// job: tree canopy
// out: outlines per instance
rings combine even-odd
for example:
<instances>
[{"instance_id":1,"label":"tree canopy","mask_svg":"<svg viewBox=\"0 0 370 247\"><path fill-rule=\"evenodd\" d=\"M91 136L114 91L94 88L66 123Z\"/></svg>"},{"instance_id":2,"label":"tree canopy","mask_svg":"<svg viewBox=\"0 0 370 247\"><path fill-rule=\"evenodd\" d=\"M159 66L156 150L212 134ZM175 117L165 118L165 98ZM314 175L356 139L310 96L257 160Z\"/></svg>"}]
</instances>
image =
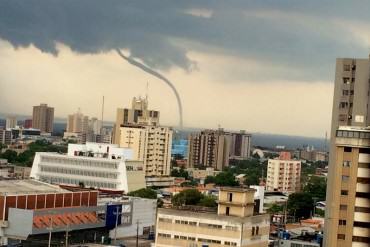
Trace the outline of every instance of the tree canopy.
<instances>
[{"instance_id":1,"label":"tree canopy","mask_svg":"<svg viewBox=\"0 0 370 247\"><path fill-rule=\"evenodd\" d=\"M205 180L205 184L212 183L214 183L219 186L237 186L240 184L235 180L235 176L231 172L227 171L223 172L222 172L213 177L211 176L207 176Z\"/></svg>"},{"instance_id":2,"label":"tree canopy","mask_svg":"<svg viewBox=\"0 0 370 247\"><path fill-rule=\"evenodd\" d=\"M149 188L143 188L138 190L130 192L126 195L131 196L137 197L151 199L157 199L157 192Z\"/></svg>"},{"instance_id":3,"label":"tree canopy","mask_svg":"<svg viewBox=\"0 0 370 247\"><path fill-rule=\"evenodd\" d=\"M181 192L175 195L172 199L172 204L175 206L191 205L195 205L207 207L215 207L217 206L216 199L214 196L206 196L199 192L198 190L194 189L189 189Z\"/></svg>"},{"instance_id":4,"label":"tree canopy","mask_svg":"<svg viewBox=\"0 0 370 247\"><path fill-rule=\"evenodd\" d=\"M176 177L182 177L186 179L187 181L189 178L189 173L181 167L180 169L173 169L171 172L171 176Z\"/></svg>"},{"instance_id":5,"label":"tree canopy","mask_svg":"<svg viewBox=\"0 0 370 247\"><path fill-rule=\"evenodd\" d=\"M326 196L326 178L324 177L314 176L310 176L305 186L304 187L303 191L311 195L311 197L316 199L319 200L325 200Z\"/></svg>"},{"instance_id":6,"label":"tree canopy","mask_svg":"<svg viewBox=\"0 0 370 247\"><path fill-rule=\"evenodd\" d=\"M287 206L289 213L289 214L293 215L297 218L305 218L303 219L309 218L313 209L313 205L314 203L312 198L310 194L305 192L301 192L299 193L294 193L290 195L289 195L288 199Z\"/></svg>"}]
</instances>

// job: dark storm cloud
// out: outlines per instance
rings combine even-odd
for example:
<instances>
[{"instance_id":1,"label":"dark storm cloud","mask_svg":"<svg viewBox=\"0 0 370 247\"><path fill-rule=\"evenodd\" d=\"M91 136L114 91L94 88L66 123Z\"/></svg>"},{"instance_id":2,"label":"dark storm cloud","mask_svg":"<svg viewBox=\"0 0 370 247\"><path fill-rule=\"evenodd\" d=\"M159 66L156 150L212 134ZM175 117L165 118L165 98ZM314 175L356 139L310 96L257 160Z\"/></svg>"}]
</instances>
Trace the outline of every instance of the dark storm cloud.
<instances>
[{"instance_id":1,"label":"dark storm cloud","mask_svg":"<svg viewBox=\"0 0 370 247\"><path fill-rule=\"evenodd\" d=\"M146 65L158 69L167 69L174 66L190 71L196 61L191 61L187 55L188 50L214 52L252 59L285 67L287 70L269 72L268 67L263 75L246 75L255 80L281 79L304 80L332 80L334 59L339 56L365 56L368 51L343 27L334 25L330 20L333 18L368 21L369 17L364 7L352 2L334 1L249 1L245 0L231 1L201 1L185 0L181 1L153 0L58 0L0 0L0 38L8 41L15 47L33 45L45 52L57 54L56 42L60 42L68 46L73 50L80 53L96 53L119 49L129 49L131 57L141 59ZM289 18L275 19L262 16L253 16L254 12L271 10L309 17L308 21ZM209 9L213 14L209 19L185 13L190 9ZM252 15L245 15L246 11Z\"/></svg>"}]
</instances>

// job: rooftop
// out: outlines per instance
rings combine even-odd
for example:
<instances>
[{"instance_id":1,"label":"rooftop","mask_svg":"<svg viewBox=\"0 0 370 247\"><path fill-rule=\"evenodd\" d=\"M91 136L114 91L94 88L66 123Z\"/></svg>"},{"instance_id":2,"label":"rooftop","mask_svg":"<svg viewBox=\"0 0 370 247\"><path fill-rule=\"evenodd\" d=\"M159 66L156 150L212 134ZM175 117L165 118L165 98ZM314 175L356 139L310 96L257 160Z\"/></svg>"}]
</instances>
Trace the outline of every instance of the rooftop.
<instances>
[{"instance_id":1,"label":"rooftop","mask_svg":"<svg viewBox=\"0 0 370 247\"><path fill-rule=\"evenodd\" d=\"M218 215L215 209L215 212L208 212L205 210L200 211L192 210L189 208L185 208L185 211L183 208L179 209L167 208L158 208L158 214L172 215L175 216L188 217L200 219L205 219L221 221L233 222L242 223L252 220L253 221L259 221L269 217L269 215L268 214L256 215L246 217L230 216L222 215Z\"/></svg>"},{"instance_id":2,"label":"rooftop","mask_svg":"<svg viewBox=\"0 0 370 247\"><path fill-rule=\"evenodd\" d=\"M256 189L251 188L235 187L221 187L220 190L221 191L239 192L242 193L255 193L256 191Z\"/></svg>"},{"instance_id":3,"label":"rooftop","mask_svg":"<svg viewBox=\"0 0 370 247\"><path fill-rule=\"evenodd\" d=\"M5 195L26 194L35 194L52 193L56 193L69 192L66 190L62 189L57 186L30 179L26 179L28 180L0 180L0 195Z\"/></svg>"}]
</instances>

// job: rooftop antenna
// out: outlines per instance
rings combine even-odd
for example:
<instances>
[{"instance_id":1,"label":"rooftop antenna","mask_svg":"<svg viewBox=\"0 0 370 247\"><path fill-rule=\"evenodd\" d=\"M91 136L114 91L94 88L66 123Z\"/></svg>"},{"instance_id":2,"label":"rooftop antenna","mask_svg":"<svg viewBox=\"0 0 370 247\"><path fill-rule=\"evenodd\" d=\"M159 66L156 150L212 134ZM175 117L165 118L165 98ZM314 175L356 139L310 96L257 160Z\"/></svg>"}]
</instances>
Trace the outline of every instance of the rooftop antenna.
<instances>
[{"instance_id":1,"label":"rooftop antenna","mask_svg":"<svg viewBox=\"0 0 370 247\"><path fill-rule=\"evenodd\" d=\"M146 100L148 100L148 94L149 82L147 82L146 85Z\"/></svg>"},{"instance_id":2,"label":"rooftop antenna","mask_svg":"<svg viewBox=\"0 0 370 247\"><path fill-rule=\"evenodd\" d=\"M102 107L101 122L101 126L100 133L102 136L103 132L103 127L104 123L103 125L104 119L104 96L103 94L102 103Z\"/></svg>"},{"instance_id":3,"label":"rooftop antenna","mask_svg":"<svg viewBox=\"0 0 370 247\"><path fill-rule=\"evenodd\" d=\"M325 139L324 148L324 152L327 152L327 130L325 133Z\"/></svg>"}]
</instances>

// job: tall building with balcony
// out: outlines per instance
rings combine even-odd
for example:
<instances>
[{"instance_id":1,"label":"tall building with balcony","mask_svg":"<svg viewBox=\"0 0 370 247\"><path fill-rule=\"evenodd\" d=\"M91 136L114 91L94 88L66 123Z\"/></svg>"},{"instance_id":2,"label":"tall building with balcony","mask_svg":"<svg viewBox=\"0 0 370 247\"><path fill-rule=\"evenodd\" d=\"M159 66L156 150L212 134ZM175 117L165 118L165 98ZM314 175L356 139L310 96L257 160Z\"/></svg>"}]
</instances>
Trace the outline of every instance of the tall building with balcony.
<instances>
[{"instance_id":1,"label":"tall building with balcony","mask_svg":"<svg viewBox=\"0 0 370 247\"><path fill-rule=\"evenodd\" d=\"M229 165L229 159L245 159L250 157L251 135L244 132L245 131L235 132L227 132L221 128L217 130L206 130L189 135L188 157L188 167L213 167L214 169L221 170Z\"/></svg>"},{"instance_id":2,"label":"tall building with balcony","mask_svg":"<svg viewBox=\"0 0 370 247\"><path fill-rule=\"evenodd\" d=\"M85 132L85 134L88 130L89 124L89 117L82 114L80 110L79 109L76 113L69 115L68 114L68 119L67 123L66 132L75 133L81 133Z\"/></svg>"},{"instance_id":3,"label":"tall building with balcony","mask_svg":"<svg viewBox=\"0 0 370 247\"><path fill-rule=\"evenodd\" d=\"M160 126L150 126L128 125L123 125L120 129L120 135L119 146L123 148L128 148L133 150L133 159L143 161L145 173L147 177L156 176L160 177L162 176L170 176L172 137L173 133L172 128Z\"/></svg>"},{"instance_id":4,"label":"tall building with balcony","mask_svg":"<svg viewBox=\"0 0 370 247\"><path fill-rule=\"evenodd\" d=\"M218 207L217 212L211 212L199 207L182 207L178 209L158 209L155 246L160 247L179 246L183 247L194 246L205 246L214 247L229 246L252 247L268 247L269 230L270 226L269 215L264 214L258 215L254 215L254 194L256 190L252 189L234 188L221 188L219 194Z\"/></svg>"},{"instance_id":5,"label":"tall building with balcony","mask_svg":"<svg viewBox=\"0 0 370 247\"><path fill-rule=\"evenodd\" d=\"M301 160L295 160L291 159L291 156L289 152L281 152L279 158L273 159L268 160L267 174L266 185L266 191L277 191L290 193L292 192L296 192L300 191L301 164Z\"/></svg>"},{"instance_id":6,"label":"tall building with balcony","mask_svg":"<svg viewBox=\"0 0 370 247\"><path fill-rule=\"evenodd\" d=\"M33 113L32 124L33 128L38 129L42 132L45 133L52 133L53 131L54 117L54 108L50 107L46 104L40 104L40 106L34 106L33 109Z\"/></svg>"},{"instance_id":7,"label":"tall building with balcony","mask_svg":"<svg viewBox=\"0 0 370 247\"><path fill-rule=\"evenodd\" d=\"M329 186L331 187L332 194L326 204L326 208L330 210L326 215L325 227L327 235L325 235L325 246L336 246L340 247L359 246L359 247L366 246L370 243L370 150L370 128L358 127L339 127L334 138L335 142L335 159L332 161L336 168L334 173L330 174L331 178Z\"/></svg>"},{"instance_id":8,"label":"tall building with balcony","mask_svg":"<svg viewBox=\"0 0 370 247\"><path fill-rule=\"evenodd\" d=\"M346 58L338 58L336 61L336 66L334 92L332 116L330 149L327 188L326 209L325 224L330 227L325 227L324 244L327 247L336 246L336 241L333 232L337 231L333 228L338 222L338 207L339 207L337 194L340 192L340 187L338 187L338 180L337 176L341 173L342 168L337 165L338 154L338 150L336 142L336 135L337 131L340 126L351 126L366 127L370 125L369 111L369 104L370 98L369 94L370 86L369 82L370 76L370 59ZM345 241L340 241L339 246L367 246L366 244L355 242L351 245L349 238L351 236L345 236ZM354 207L351 203L348 207ZM339 237L344 238L341 234ZM347 227L351 227L350 223Z\"/></svg>"},{"instance_id":9,"label":"tall building with balcony","mask_svg":"<svg viewBox=\"0 0 370 247\"><path fill-rule=\"evenodd\" d=\"M119 144L120 140L120 132L121 134L120 127L123 125L142 125L159 126L159 115L160 117L159 111L151 110L148 109L148 99L139 97L138 98L134 97L132 101L131 108L118 108L117 110L116 119L113 136L113 143Z\"/></svg>"}]
</instances>

